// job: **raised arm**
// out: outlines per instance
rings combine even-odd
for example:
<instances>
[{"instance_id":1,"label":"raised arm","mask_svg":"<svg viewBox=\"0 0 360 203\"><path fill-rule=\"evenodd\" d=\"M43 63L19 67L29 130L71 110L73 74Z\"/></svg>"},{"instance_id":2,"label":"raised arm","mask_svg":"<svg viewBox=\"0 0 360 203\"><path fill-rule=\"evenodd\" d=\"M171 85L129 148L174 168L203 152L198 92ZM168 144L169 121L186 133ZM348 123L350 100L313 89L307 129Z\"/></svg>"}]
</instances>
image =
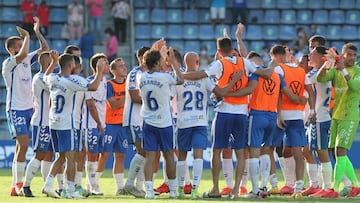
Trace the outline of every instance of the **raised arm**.
<instances>
[{"instance_id":1,"label":"raised arm","mask_svg":"<svg viewBox=\"0 0 360 203\"><path fill-rule=\"evenodd\" d=\"M50 53L51 61L50 65L48 67L45 72L45 76L49 75L49 74L53 73L56 66L58 64L59 56L58 52L54 50L53 49Z\"/></svg>"},{"instance_id":2,"label":"raised arm","mask_svg":"<svg viewBox=\"0 0 360 203\"><path fill-rule=\"evenodd\" d=\"M238 48L239 52L242 57L247 57L247 50L242 40L242 34L244 29L244 25L241 23L239 23L237 27L236 34L235 32Z\"/></svg>"},{"instance_id":3,"label":"raised arm","mask_svg":"<svg viewBox=\"0 0 360 203\"><path fill-rule=\"evenodd\" d=\"M41 35L40 28L40 21L38 17L33 17L34 21L34 31L39 41L40 45L40 49L38 50L38 54L44 51L50 50L49 49L49 47L46 40L42 34Z\"/></svg>"},{"instance_id":4,"label":"raised arm","mask_svg":"<svg viewBox=\"0 0 360 203\"><path fill-rule=\"evenodd\" d=\"M181 66L179 61L177 61L174 55L174 51L172 47L170 47L169 52L168 60L171 64L174 71L176 77L178 78L177 85L183 84L184 83L184 79L182 74L180 70L180 68Z\"/></svg>"},{"instance_id":5,"label":"raised arm","mask_svg":"<svg viewBox=\"0 0 360 203\"><path fill-rule=\"evenodd\" d=\"M29 53L30 41L30 37L29 32L24 29L18 26L16 26L16 28L18 32L23 39L23 43L21 48L19 52L15 55L16 59L16 64L18 64L27 57L28 53Z\"/></svg>"},{"instance_id":6,"label":"raised arm","mask_svg":"<svg viewBox=\"0 0 360 203\"><path fill-rule=\"evenodd\" d=\"M97 63L96 66L96 70L97 70L94 78L90 83L88 87L88 90L91 91L96 91L102 79L103 75L102 73L105 65L106 63L105 59L104 58L100 58Z\"/></svg>"}]
</instances>

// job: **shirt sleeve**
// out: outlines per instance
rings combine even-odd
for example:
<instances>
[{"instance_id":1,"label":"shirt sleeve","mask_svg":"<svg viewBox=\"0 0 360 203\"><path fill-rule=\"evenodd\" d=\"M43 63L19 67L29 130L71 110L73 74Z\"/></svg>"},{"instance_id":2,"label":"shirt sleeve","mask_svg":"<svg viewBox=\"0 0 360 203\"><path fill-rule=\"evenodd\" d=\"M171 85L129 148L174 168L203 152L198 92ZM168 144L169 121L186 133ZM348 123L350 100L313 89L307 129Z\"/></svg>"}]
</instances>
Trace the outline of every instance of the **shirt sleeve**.
<instances>
[{"instance_id":1,"label":"shirt sleeve","mask_svg":"<svg viewBox=\"0 0 360 203\"><path fill-rule=\"evenodd\" d=\"M327 73L323 76L317 76L317 81L320 82L326 82L334 79L335 75L337 70L335 68L331 68L331 69L325 72Z\"/></svg>"},{"instance_id":2,"label":"shirt sleeve","mask_svg":"<svg viewBox=\"0 0 360 203\"><path fill-rule=\"evenodd\" d=\"M205 82L206 89L210 91L214 91L213 90L216 86L216 84L212 82L211 82L210 78L204 78Z\"/></svg>"},{"instance_id":3,"label":"shirt sleeve","mask_svg":"<svg viewBox=\"0 0 360 203\"><path fill-rule=\"evenodd\" d=\"M110 98L114 97L114 90L112 84L109 82L107 82L107 94L106 99L110 99Z\"/></svg>"},{"instance_id":4,"label":"shirt sleeve","mask_svg":"<svg viewBox=\"0 0 360 203\"><path fill-rule=\"evenodd\" d=\"M257 72L255 71L259 69L260 68L253 63L253 62L248 59L245 58L243 59L245 68L247 75L248 76L250 76L250 72L251 73Z\"/></svg>"},{"instance_id":5,"label":"shirt sleeve","mask_svg":"<svg viewBox=\"0 0 360 203\"><path fill-rule=\"evenodd\" d=\"M222 63L218 60L213 62L212 62L209 67L205 70L205 73L209 76L207 77L214 76L217 78L220 78L222 76L223 72L223 68Z\"/></svg>"},{"instance_id":6,"label":"shirt sleeve","mask_svg":"<svg viewBox=\"0 0 360 203\"><path fill-rule=\"evenodd\" d=\"M5 60L3 63L2 69L3 67L3 72L10 72L15 68L17 64L16 63L16 57L14 56L12 56L6 59Z\"/></svg>"}]
</instances>

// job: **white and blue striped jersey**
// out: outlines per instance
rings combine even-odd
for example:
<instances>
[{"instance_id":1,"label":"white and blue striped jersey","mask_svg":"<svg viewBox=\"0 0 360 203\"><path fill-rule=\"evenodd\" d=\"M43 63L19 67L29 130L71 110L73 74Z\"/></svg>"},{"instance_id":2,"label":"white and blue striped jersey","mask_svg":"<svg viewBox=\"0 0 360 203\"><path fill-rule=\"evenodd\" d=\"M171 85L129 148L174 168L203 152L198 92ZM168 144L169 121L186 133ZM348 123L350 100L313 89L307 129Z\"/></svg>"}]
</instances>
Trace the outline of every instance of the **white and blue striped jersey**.
<instances>
[{"instance_id":1,"label":"white and blue striped jersey","mask_svg":"<svg viewBox=\"0 0 360 203\"><path fill-rule=\"evenodd\" d=\"M100 121L103 127L105 127L106 111L106 106L107 86L107 78L103 77L96 91L89 91L85 93L85 100L87 100L91 99L94 101L96 108L97 109ZM95 128L97 128L97 124L96 122L91 115L89 110L85 104L86 108L86 128L90 129ZM91 76L86 79L91 82L94 78L94 76Z\"/></svg>"},{"instance_id":2,"label":"white and blue striped jersey","mask_svg":"<svg viewBox=\"0 0 360 203\"><path fill-rule=\"evenodd\" d=\"M50 128L54 130L69 130L75 128L74 123L75 93L78 91L87 91L89 84L88 82L85 83L72 76L62 76L58 74L53 73L47 76L44 76L45 83L49 86L51 103L50 114L49 113Z\"/></svg>"},{"instance_id":3,"label":"white and blue striped jersey","mask_svg":"<svg viewBox=\"0 0 360 203\"><path fill-rule=\"evenodd\" d=\"M317 82L317 74L319 70L320 69L312 69L308 74L307 72L307 77L311 82L311 84L313 84L315 96L315 110L316 114L317 122L323 122L331 120L330 114L329 111L329 107L331 99L331 83L330 81L326 82Z\"/></svg>"},{"instance_id":4,"label":"white and blue striped jersey","mask_svg":"<svg viewBox=\"0 0 360 203\"><path fill-rule=\"evenodd\" d=\"M48 86L47 86L43 80L44 74L44 72L38 72L38 73L34 75L32 82L33 103L34 105L34 112L31 119L31 125L36 126L49 126L49 118L50 98L50 94Z\"/></svg>"},{"instance_id":5,"label":"white and blue striped jersey","mask_svg":"<svg viewBox=\"0 0 360 203\"><path fill-rule=\"evenodd\" d=\"M84 105L86 105L85 102L85 91L77 91L75 95L75 100L74 117L74 121L75 129L79 129L84 128L84 125L82 124L85 116L84 115ZM77 79L83 83L87 83L88 81L83 77L79 75L73 75L73 77Z\"/></svg>"},{"instance_id":6,"label":"white and blue striped jersey","mask_svg":"<svg viewBox=\"0 0 360 203\"><path fill-rule=\"evenodd\" d=\"M208 92L213 90L215 88L215 84L212 83L209 78L204 78L199 80L185 80L184 84L176 86L177 106L177 111L178 115L177 120L177 127L180 129L198 126L208 126L207 112Z\"/></svg>"},{"instance_id":7,"label":"white and blue striped jersey","mask_svg":"<svg viewBox=\"0 0 360 203\"><path fill-rule=\"evenodd\" d=\"M143 72L139 66L137 66L132 69L129 73L126 79L126 87L125 100L123 116L123 126L132 126L130 125L137 126L142 126L143 124L143 120L140 114L141 106L141 104L132 102L130 96L129 91L134 90L140 90L139 86L140 82L141 74L142 76Z\"/></svg>"},{"instance_id":8,"label":"white and blue striped jersey","mask_svg":"<svg viewBox=\"0 0 360 203\"><path fill-rule=\"evenodd\" d=\"M33 108L32 93L32 81L31 64L37 53L37 50L28 54L27 57L18 64L16 64L16 56L11 56L4 60L2 66L2 73L5 83L7 92L6 105L6 111L13 110L27 110Z\"/></svg>"},{"instance_id":9,"label":"white and blue striped jersey","mask_svg":"<svg viewBox=\"0 0 360 203\"><path fill-rule=\"evenodd\" d=\"M173 123L170 105L170 96L171 98L170 85L177 85L177 78L173 76L169 73L156 71L152 73L143 73L140 79L140 94L142 98L142 105L140 113L146 123L153 126L160 128L171 126Z\"/></svg>"}]
</instances>

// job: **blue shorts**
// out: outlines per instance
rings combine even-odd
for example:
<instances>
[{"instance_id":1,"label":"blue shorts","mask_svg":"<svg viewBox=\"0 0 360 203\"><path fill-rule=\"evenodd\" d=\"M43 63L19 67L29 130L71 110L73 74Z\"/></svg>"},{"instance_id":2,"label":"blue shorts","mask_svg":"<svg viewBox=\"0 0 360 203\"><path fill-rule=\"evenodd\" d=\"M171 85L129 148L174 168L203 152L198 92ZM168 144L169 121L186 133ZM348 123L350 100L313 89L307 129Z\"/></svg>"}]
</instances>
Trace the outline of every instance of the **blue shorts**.
<instances>
[{"instance_id":1,"label":"blue shorts","mask_svg":"<svg viewBox=\"0 0 360 203\"><path fill-rule=\"evenodd\" d=\"M149 125L144 122L143 130L144 134L143 141L143 149L146 151L159 151L159 150L164 152L175 149L174 148L174 139L173 126L169 126L164 128L160 128Z\"/></svg>"},{"instance_id":2,"label":"blue shorts","mask_svg":"<svg viewBox=\"0 0 360 203\"><path fill-rule=\"evenodd\" d=\"M211 133L213 137L213 148L220 149L227 148L231 147L233 149L243 149L247 147L247 143L248 119L246 115L242 114L234 114L217 112L213 121L212 129Z\"/></svg>"},{"instance_id":3,"label":"blue shorts","mask_svg":"<svg viewBox=\"0 0 360 203\"><path fill-rule=\"evenodd\" d=\"M177 149L181 151L191 151L192 148L197 149L206 149L207 145L207 126L196 126L198 127L193 127L181 129L178 129L177 138Z\"/></svg>"},{"instance_id":4,"label":"blue shorts","mask_svg":"<svg viewBox=\"0 0 360 203\"><path fill-rule=\"evenodd\" d=\"M106 124L106 129L103 141L104 141L104 151L107 152L112 152L125 153L128 147L128 143L126 138L127 130L128 128L122 126L122 124Z\"/></svg>"},{"instance_id":5,"label":"blue shorts","mask_svg":"<svg viewBox=\"0 0 360 203\"><path fill-rule=\"evenodd\" d=\"M30 110L11 110L6 112L7 119L10 135L12 139L15 139L17 135L28 135L29 137L31 136L30 131L30 121L33 113L33 109L28 109Z\"/></svg>"},{"instance_id":6,"label":"blue shorts","mask_svg":"<svg viewBox=\"0 0 360 203\"><path fill-rule=\"evenodd\" d=\"M329 138L330 134L330 129L331 121L327 121L318 123L311 124L307 129L306 132L307 138L308 136L308 141L310 149L311 150L323 150L328 149Z\"/></svg>"},{"instance_id":7,"label":"blue shorts","mask_svg":"<svg viewBox=\"0 0 360 203\"><path fill-rule=\"evenodd\" d=\"M86 134L85 132L86 139L86 143L87 151L90 153L102 153L103 151L103 136L101 135L99 135L98 130L97 128L93 128L91 129L86 129Z\"/></svg>"},{"instance_id":8,"label":"blue shorts","mask_svg":"<svg viewBox=\"0 0 360 203\"><path fill-rule=\"evenodd\" d=\"M272 146L272 144L273 138L277 123L277 114L272 112L258 111L253 111L253 109L250 113L249 120L248 144L251 147L258 148Z\"/></svg>"},{"instance_id":9,"label":"blue shorts","mask_svg":"<svg viewBox=\"0 0 360 203\"><path fill-rule=\"evenodd\" d=\"M53 146L53 151L62 153L60 152L78 151L78 145L79 147L78 140L78 132L76 129L72 129L70 130L51 130L51 135Z\"/></svg>"},{"instance_id":10,"label":"blue shorts","mask_svg":"<svg viewBox=\"0 0 360 203\"><path fill-rule=\"evenodd\" d=\"M143 131L142 126L136 126L130 125L132 126L126 126L127 130L129 133L126 134L127 137L126 138L128 142L128 144L134 144L136 140L137 141L142 142L143 138Z\"/></svg>"},{"instance_id":11,"label":"blue shorts","mask_svg":"<svg viewBox=\"0 0 360 203\"><path fill-rule=\"evenodd\" d=\"M52 147L50 130L49 126L40 126L42 127L36 126L32 126L32 143L34 151L38 151L43 152L51 151L53 150Z\"/></svg>"},{"instance_id":12,"label":"blue shorts","mask_svg":"<svg viewBox=\"0 0 360 203\"><path fill-rule=\"evenodd\" d=\"M292 147L304 147L306 144L306 137L305 133L304 122L302 119L297 119L299 120L285 120L286 127L285 134L284 142L285 146Z\"/></svg>"},{"instance_id":13,"label":"blue shorts","mask_svg":"<svg viewBox=\"0 0 360 203\"><path fill-rule=\"evenodd\" d=\"M270 146L280 147L284 146L283 145L285 135L285 131L277 127L276 127L274 131L272 142L272 145Z\"/></svg>"}]
</instances>

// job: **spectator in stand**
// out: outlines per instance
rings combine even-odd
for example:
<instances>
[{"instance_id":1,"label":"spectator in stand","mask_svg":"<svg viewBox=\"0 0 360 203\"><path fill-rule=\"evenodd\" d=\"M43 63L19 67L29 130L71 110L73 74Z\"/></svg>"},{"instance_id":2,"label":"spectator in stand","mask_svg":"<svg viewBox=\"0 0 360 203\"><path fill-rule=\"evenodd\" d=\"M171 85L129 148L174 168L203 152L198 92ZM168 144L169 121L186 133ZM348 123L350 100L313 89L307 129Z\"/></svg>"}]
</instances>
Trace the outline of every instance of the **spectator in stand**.
<instances>
[{"instance_id":1,"label":"spectator in stand","mask_svg":"<svg viewBox=\"0 0 360 203\"><path fill-rule=\"evenodd\" d=\"M35 1L33 0L23 0L20 8L23 13L22 24L23 28L27 31L29 32L30 36L33 36L34 32L33 30L33 26L34 22L33 17L35 13L36 7Z\"/></svg>"},{"instance_id":2,"label":"spectator in stand","mask_svg":"<svg viewBox=\"0 0 360 203\"><path fill-rule=\"evenodd\" d=\"M202 46L204 47L201 47L201 49L199 57L199 70L203 70L208 67L213 60L213 59L209 56L208 51L206 46Z\"/></svg>"},{"instance_id":3,"label":"spectator in stand","mask_svg":"<svg viewBox=\"0 0 360 203\"><path fill-rule=\"evenodd\" d=\"M90 71L89 73L90 67L89 60L94 54L94 39L93 35L89 30L85 28L83 34L80 39L79 43L79 47L82 51L82 52L81 56L83 61L83 74L86 79L90 74Z\"/></svg>"},{"instance_id":4,"label":"spectator in stand","mask_svg":"<svg viewBox=\"0 0 360 203\"><path fill-rule=\"evenodd\" d=\"M129 4L122 0L116 0L114 5L112 7L112 15L114 23L115 34L117 38L120 42L125 43L126 39L127 23L128 18L129 20L130 14L130 9ZM121 32L121 36L120 38L120 34Z\"/></svg>"},{"instance_id":5,"label":"spectator in stand","mask_svg":"<svg viewBox=\"0 0 360 203\"><path fill-rule=\"evenodd\" d=\"M107 40L106 43L106 56L107 54L108 61L112 61L117 57L118 47L118 41L116 36L115 35L114 31L110 28L106 28L105 32Z\"/></svg>"},{"instance_id":6,"label":"spectator in stand","mask_svg":"<svg viewBox=\"0 0 360 203\"><path fill-rule=\"evenodd\" d=\"M310 26L309 37L316 35L318 35L317 30L317 25L315 24L311 24Z\"/></svg>"},{"instance_id":7,"label":"spectator in stand","mask_svg":"<svg viewBox=\"0 0 360 203\"><path fill-rule=\"evenodd\" d=\"M96 35L96 41L98 44L102 42L103 38L102 23L102 11L103 13L102 6L103 0L86 0L86 3L89 9L90 17L90 31L94 33L98 33Z\"/></svg>"},{"instance_id":8,"label":"spectator in stand","mask_svg":"<svg viewBox=\"0 0 360 203\"><path fill-rule=\"evenodd\" d=\"M84 10L82 5L79 2L79 0L73 0L73 2L69 5L67 10L68 14L68 24L69 34L70 40L79 40L82 34L83 24L83 14ZM73 44L78 44L76 43L70 43Z\"/></svg>"},{"instance_id":9,"label":"spectator in stand","mask_svg":"<svg viewBox=\"0 0 360 203\"><path fill-rule=\"evenodd\" d=\"M243 22L241 23L245 26L247 26L248 16L248 12L247 7L246 0L233 0L232 3L232 20L233 24L237 24L239 22ZM239 15L241 17L241 21L238 20Z\"/></svg>"},{"instance_id":10,"label":"spectator in stand","mask_svg":"<svg viewBox=\"0 0 360 203\"><path fill-rule=\"evenodd\" d=\"M213 0L210 8L211 16L211 20L213 28L215 28L217 20L218 16L221 24L224 24L225 20L226 4L226 0Z\"/></svg>"},{"instance_id":11,"label":"spectator in stand","mask_svg":"<svg viewBox=\"0 0 360 203\"><path fill-rule=\"evenodd\" d=\"M294 40L293 45L294 43L295 58L299 59L298 60L302 58L303 55L308 53L308 39L307 34L304 28L301 27L297 29L297 35L295 39Z\"/></svg>"},{"instance_id":12,"label":"spectator in stand","mask_svg":"<svg viewBox=\"0 0 360 203\"><path fill-rule=\"evenodd\" d=\"M37 8L36 13L40 20L40 29L41 33L45 36L48 34L49 18L49 8L47 4L46 0L42 0L40 4Z\"/></svg>"}]
</instances>

